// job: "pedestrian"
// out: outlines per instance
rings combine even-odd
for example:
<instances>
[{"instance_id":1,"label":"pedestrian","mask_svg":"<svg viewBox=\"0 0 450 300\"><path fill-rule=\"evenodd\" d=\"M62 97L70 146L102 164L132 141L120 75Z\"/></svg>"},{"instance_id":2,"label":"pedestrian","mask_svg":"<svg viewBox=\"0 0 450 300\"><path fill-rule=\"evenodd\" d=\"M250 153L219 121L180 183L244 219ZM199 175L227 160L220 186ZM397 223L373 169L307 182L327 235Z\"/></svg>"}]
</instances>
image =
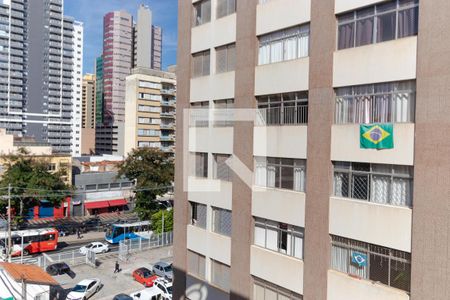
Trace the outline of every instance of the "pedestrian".
<instances>
[{"instance_id":1,"label":"pedestrian","mask_svg":"<svg viewBox=\"0 0 450 300\"><path fill-rule=\"evenodd\" d=\"M80 228L77 228L77 239L81 239L81 233Z\"/></svg>"},{"instance_id":2,"label":"pedestrian","mask_svg":"<svg viewBox=\"0 0 450 300\"><path fill-rule=\"evenodd\" d=\"M116 273L120 272L120 267L118 261L117 262L116 260L115 265L114 273Z\"/></svg>"}]
</instances>

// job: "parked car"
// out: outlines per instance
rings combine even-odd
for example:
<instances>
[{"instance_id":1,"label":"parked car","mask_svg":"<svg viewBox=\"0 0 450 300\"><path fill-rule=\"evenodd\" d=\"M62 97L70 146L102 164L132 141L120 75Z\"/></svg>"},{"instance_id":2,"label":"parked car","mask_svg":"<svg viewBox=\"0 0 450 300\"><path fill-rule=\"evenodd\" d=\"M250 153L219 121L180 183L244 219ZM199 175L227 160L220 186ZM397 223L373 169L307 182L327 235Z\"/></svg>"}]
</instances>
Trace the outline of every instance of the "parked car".
<instances>
[{"instance_id":1,"label":"parked car","mask_svg":"<svg viewBox=\"0 0 450 300\"><path fill-rule=\"evenodd\" d=\"M125 294L120 293L122 294L115 295L113 299L114 300L132 300L134 299L130 296Z\"/></svg>"},{"instance_id":2,"label":"parked car","mask_svg":"<svg viewBox=\"0 0 450 300\"><path fill-rule=\"evenodd\" d=\"M155 287L150 287L152 288L146 288L143 290L130 294L133 300L169 300L172 298L168 298L164 296L161 290Z\"/></svg>"},{"instance_id":3,"label":"parked car","mask_svg":"<svg viewBox=\"0 0 450 300\"><path fill-rule=\"evenodd\" d=\"M157 275L165 278L172 281L173 277L172 265L173 264L162 261L159 262L153 265L153 272Z\"/></svg>"},{"instance_id":4,"label":"parked car","mask_svg":"<svg viewBox=\"0 0 450 300\"><path fill-rule=\"evenodd\" d=\"M47 266L46 271L49 274L53 276L65 274L69 274L71 271L70 267L65 263L64 262L62 263L57 263Z\"/></svg>"},{"instance_id":5,"label":"parked car","mask_svg":"<svg viewBox=\"0 0 450 300\"><path fill-rule=\"evenodd\" d=\"M93 242L80 248L80 253L84 255L86 255L86 254L88 250L92 251L97 254L101 253L105 253L109 251L109 249L108 245L100 242Z\"/></svg>"},{"instance_id":6,"label":"parked car","mask_svg":"<svg viewBox=\"0 0 450 300\"><path fill-rule=\"evenodd\" d=\"M158 277L155 273L144 267L137 269L132 273L133 278L138 282L142 284L147 287L149 287L153 286L154 282Z\"/></svg>"},{"instance_id":7,"label":"parked car","mask_svg":"<svg viewBox=\"0 0 450 300\"><path fill-rule=\"evenodd\" d=\"M163 296L167 299L172 299L172 282L166 279L162 278L158 278L154 283L154 286L161 290L163 292Z\"/></svg>"},{"instance_id":8,"label":"parked car","mask_svg":"<svg viewBox=\"0 0 450 300\"><path fill-rule=\"evenodd\" d=\"M79 282L69 293L66 298L66 300L86 300L101 289L101 283L99 279L95 278L93 279L85 279Z\"/></svg>"}]
</instances>

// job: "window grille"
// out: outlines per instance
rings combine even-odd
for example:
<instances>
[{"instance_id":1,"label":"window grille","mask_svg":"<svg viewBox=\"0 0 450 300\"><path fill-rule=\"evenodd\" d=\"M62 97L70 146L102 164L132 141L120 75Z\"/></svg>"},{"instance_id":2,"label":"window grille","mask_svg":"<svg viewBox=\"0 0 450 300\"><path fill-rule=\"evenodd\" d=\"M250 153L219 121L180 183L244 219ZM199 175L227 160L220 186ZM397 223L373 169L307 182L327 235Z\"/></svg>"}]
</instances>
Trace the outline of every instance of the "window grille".
<instances>
[{"instance_id":1,"label":"window grille","mask_svg":"<svg viewBox=\"0 0 450 300\"><path fill-rule=\"evenodd\" d=\"M223 209L217 208L213 208L213 232L228 236L231 236L232 230L232 215L231 211Z\"/></svg>"},{"instance_id":2,"label":"window grille","mask_svg":"<svg viewBox=\"0 0 450 300\"><path fill-rule=\"evenodd\" d=\"M301 192L305 192L306 178L306 160L282 158L260 157L256 157L255 170L255 185L274 188L288 189Z\"/></svg>"},{"instance_id":3,"label":"window grille","mask_svg":"<svg viewBox=\"0 0 450 300\"><path fill-rule=\"evenodd\" d=\"M290 125L307 124L308 120L308 92L294 92L292 93L277 94L265 96L260 96L257 98L258 104L258 117L255 124L262 126L273 125Z\"/></svg>"}]
</instances>

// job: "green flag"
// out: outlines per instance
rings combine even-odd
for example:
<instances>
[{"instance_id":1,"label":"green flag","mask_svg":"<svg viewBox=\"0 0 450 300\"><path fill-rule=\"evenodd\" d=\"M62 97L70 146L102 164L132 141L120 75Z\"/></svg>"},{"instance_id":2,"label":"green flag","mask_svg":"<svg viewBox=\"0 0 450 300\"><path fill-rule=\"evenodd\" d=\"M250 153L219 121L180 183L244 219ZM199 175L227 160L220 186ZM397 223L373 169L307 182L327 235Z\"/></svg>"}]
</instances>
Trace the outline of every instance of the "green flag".
<instances>
[{"instance_id":1,"label":"green flag","mask_svg":"<svg viewBox=\"0 0 450 300\"><path fill-rule=\"evenodd\" d=\"M391 149L394 147L393 136L393 124L372 124L368 125L364 124L360 124L360 148L365 149Z\"/></svg>"}]
</instances>

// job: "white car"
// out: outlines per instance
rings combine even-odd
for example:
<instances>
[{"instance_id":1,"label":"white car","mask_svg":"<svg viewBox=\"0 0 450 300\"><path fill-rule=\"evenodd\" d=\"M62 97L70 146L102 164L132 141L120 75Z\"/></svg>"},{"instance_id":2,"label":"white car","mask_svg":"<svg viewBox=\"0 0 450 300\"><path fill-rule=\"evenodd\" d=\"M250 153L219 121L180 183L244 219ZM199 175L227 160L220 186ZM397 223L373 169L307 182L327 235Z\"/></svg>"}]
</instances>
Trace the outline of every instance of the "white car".
<instances>
[{"instance_id":1,"label":"white car","mask_svg":"<svg viewBox=\"0 0 450 300\"><path fill-rule=\"evenodd\" d=\"M66 300L85 300L91 297L92 295L100 290L102 286L100 280L96 278L92 278L94 279L86 279L81 281L73 288L72 289L68 295L67 294Z\"/></svg>"},{"instance_id":2,"label":"white car","mask_svg":"<svg viewBox=\"0 0 450 300\"><path fill-rule=\"evenodd\" d=\"M169 297L171 298L166 297L160 289L154 286L153 287L147 288L138 292L137 292L130 294L130 298L131 296L133 300L169 300L173 298Z\"/></svg>"},{"instance_id":3,"label":"white car","mask_svg":"<svg viewBox=\"0 0 450 300\"><path fill-rule=\"evenodd\" d=\"M109 251L109 249L108 245L105 244L100 242L93 242L89 244L80 248L80 253L84 255L86 255L87 251L90 250L97 254L101 253L105 253Z\"/></svg>"},{"instance_id":4,"label":"white car","mask_svg":"<svg viewBox=\"0 0 450 300\"><path fill-rule=\"evenodd\" d=\"M158 288L162 292L165 299L172 299L172 282L164 278L162 278L160 277L154 281L154 287Z\"/></svg>"}]
</instances>

